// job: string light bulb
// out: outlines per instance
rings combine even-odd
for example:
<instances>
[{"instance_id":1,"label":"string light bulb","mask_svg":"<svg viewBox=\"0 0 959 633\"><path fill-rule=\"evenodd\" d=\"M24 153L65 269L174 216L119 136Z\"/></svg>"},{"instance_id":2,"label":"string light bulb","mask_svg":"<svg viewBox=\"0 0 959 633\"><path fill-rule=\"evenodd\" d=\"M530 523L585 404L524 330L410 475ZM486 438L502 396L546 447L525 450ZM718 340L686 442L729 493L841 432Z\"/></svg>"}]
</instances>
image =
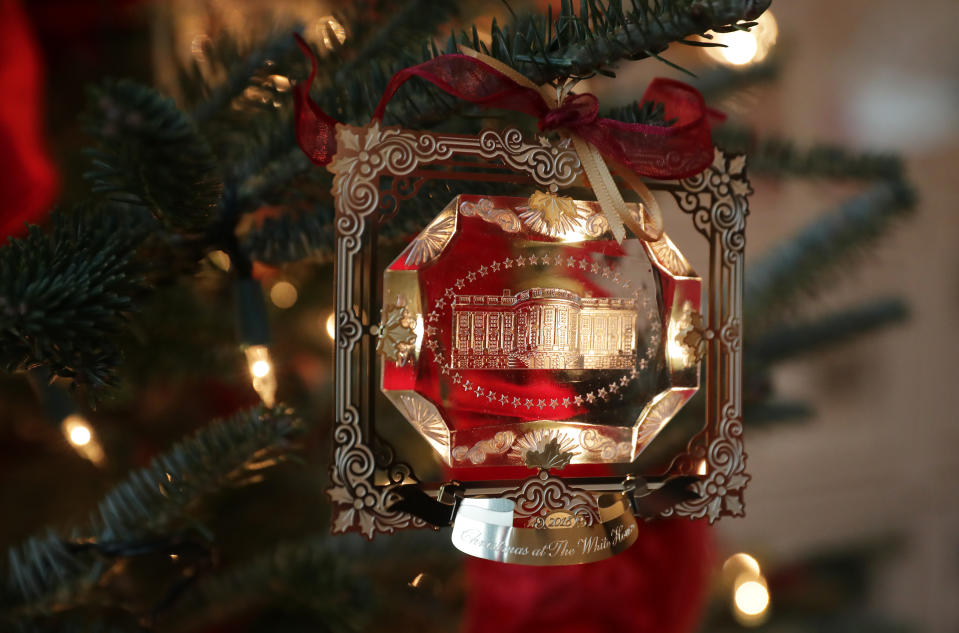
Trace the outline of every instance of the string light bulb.
<instances>
[{"instance_id":1,"label":"string light bulb","mask_svg":"<svg viewBox=\"0 0 959 633\"><path fill-rule=\"evenodd\" d=\"M64 418L61 424L61 431L68 442L77 453L94 464L99 465L103 463L105 456L103 449L96 436L90 423L81 414L70 414Z\"/></svg>"},{"instance_id":2,"label":"string light bulb","mask_svg":"<svg viewBox=\"0 0 959 633\"><path fill-rule=\"evenodd\" d=\"M239 277L236 282L236 312L238 335L246 360L253 388L259 396L265 406L273 407L276 401L277 383L276 373L269 346L270 337L263 290L258 281L250 277Z\"/></svg>"},{"instance_id":3,"label":"string light bulb","mask_svg":"<svg viewBox=\"0 0 959 633\"><path fill-rule=\"evenodd\" d=\"M250 345L244 349L253 388L267 407L274 407L277 388L277 380L268 345Z\"/></svg>"},{"instance_id":4,"label":"string light bulb","mask_svg":"<svg viewBox=\"0 0 959 633\"><path fill-rule=\"evenodd\" d=\"M778 37L778 26L772 12L767 10L756 20L756 24L747 31L736 30L726 33L712 33L713 37L710 42L725 45L721 47L709 47L705 49L708 55L723 64L731 66L742 66L759 62L766 58L773 47Z\"/></svg>"},{"instance_id":5,"label":"string light bulb","mask_svg":"<svg viewBox=\"0 0 959 633\"><path fill-rule=\"evenodd\" d=\"M333 49L334 45L330 35L336 38L338 44L342 44L346 39L346 29L335 17L327 15L319 18L313 23L312 27L315 37L323 43L326 48Z\"/></svg>"}]
</instances>

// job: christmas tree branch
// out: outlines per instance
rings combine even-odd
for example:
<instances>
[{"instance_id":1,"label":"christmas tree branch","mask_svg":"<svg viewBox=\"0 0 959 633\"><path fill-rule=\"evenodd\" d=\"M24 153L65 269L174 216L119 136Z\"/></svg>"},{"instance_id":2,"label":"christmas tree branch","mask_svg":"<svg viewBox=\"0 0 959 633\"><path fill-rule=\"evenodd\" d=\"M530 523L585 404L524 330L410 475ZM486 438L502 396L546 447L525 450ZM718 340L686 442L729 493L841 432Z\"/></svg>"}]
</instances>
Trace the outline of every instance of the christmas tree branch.
<instances>
[{"instance_id":1,"label":"christmas tree branch","mask_svg":"<svg viewBox=\"0 0 959 633\"><path fill-rule=\"evenodd\" d=\"M369 542L357 535L339 535L332 539L327 535L310 535L298 540L273 545L265 553L199 580L186 597L169 612L168 619L176 622L188 617L190 622L221 621L246 610L267 604L278 605L283 611L308 613L311 619L335 630L377 630L370 624L388 613L396 599L396 587L402 587L414 595L415 587L409 583L426 568L432 576L452 576L461 563L459 555L431 533L423 531L399 532L390 538ZM381 587L390 587L389 592L384 596ZM391 565L382 565L387 558Z\"/></svg>"},{"instance_id":2,"label":"christmas tree branch","mask_svg":"<svg viewBox=\"0 0 959 633\"><path fill-rule=\"evenodd\" d=\"M196 502L228 486L242 485L265 468L281 462L291 449L290 441L302 430L302 423L288 410L277 408L270 410L258 407L221 421L215 421L156 458L145 468L132 472L105 496L87 522L64 535L48 532L9 550L6 589L0 598L0 607L27 613L42 613L53 607L59 608L77 601L84 590L94 585L110 565L113 557L134 555L145 550L174 546L176 541L166 537L155 538L154 534L169 534L186 521Z\"/></svg>"},{"instance_id":3,"label":"christmas tree branch","mask_svg":"<svg viewBox=\"0 0 959 633\"><path fill-rule=\"evenodd\" d=\"M90 91L90 108L85 118L87 132L97 140L98 146L89 151L94 168L85 175L92 183L93 191L127 204L141 206L173 229L192 233L202 232L214 222L223 186L217 159L204 138L199 135L191 121L174 103L151 88L127 81L105 82Z\"/></svg>"},{"instance_id":4,"label":"christmas tree branch","mask_svg":"<svg viewBox=\"0 0 959 633\"><path fill-rule=\"evenodd\" d=\"M116 380L115 369L123 355L114 338L126 327L127 315L137 308L137 299L147 291L143 265L135 259L135 250L143 241L149 225L124 215L79 208L73 213L58 211L51 215L49 230L45 232L33 226L26 237L11 240L0 248L0 367L9 372L44 366L53 374L72 378L79 384L95 387L111 384Z\"/></svg>"},{"instance_id":5,"label":"christmas tree branch","mask_svg":"<svg viewBox=\"0 0 959 633\"><path fill-rule=\"evenodd\" d=\"M796 301L803 292L813 292L837 266L849 263L852 256L886 231L894 220L911 212L915 203L915 193L907 184L898 181L877 184L859 195L840 204L837 209L816 219L794 237L774 248L766 256L748 267L744 300L746 317L753 323L775 319L782 310Z\"/></svg>"},{"instance_id":6,"label":"christmas tree branch","mask_svg":"<svg viewBox=\"0 0 959 633\"><path fill-rule=\"evenodd\" d=\"M98 610L94 612L86 609L78 612L59 612L43 616L15 619L8 623L8 630L14 633L151 633L151 630L139 624L134 616L121 610Z\"/></svg>"},{"instance_id":7,"label":"christmas tree branch","mask_svg":"<svg viewBox=\"0 0 959 633\"><path fill-rule=\"evenodd\" d=\"M749 156L750 173L759 176L795 175L805 177L896 181L902 178L903 169L901 160L897 155L854 152L836 145L820 144L804 150L796 147L793 142L777 137L762 138L750 129L728 125L724 125L716 129L713 134L714 142L728 152L745 153Z\"/></svg>"},{"instance_id":8,"label":"christmas tree branch","mask_svg":"<svg viewBox=\"0 0 959 633\"><path fill-rule=\"evenodd\" d=\"M840 311L834 312L805 323L786 325L763 333L757 338L748 342L749 355L753 360L766 364L773 363L834 346L840 343L847 342L884 327L904 321L908 316L908 309L904 302L897 298L885 298Z\"/></svg>"},{"instance_id":9,"label":"christmas tree branch","mask_svg":"<svg viewBox=\"0 0 959 633\"><path fill-rule=\"evenodd\" d=\"M276 545L251 560L237 564L224 571L201 578L169 615L174 619L180 614L187 614L191 622L206 620L218 621L263 604L282 604L286 611L305 611L322 622L328 630L357 630L359 621L369 609L369 591L351 570L356 564L343 555L342 543L332 544L328 537L311 536L303 540Z\"/></svg>"},{"instance_id":10,"label":"christmas tree branch","mask_svg":"<svg viewBox=\"0 0 959 633\"><path fill-rule=\"evenodd\" d=\"M762 401L747 403L744 407L743 421L751 428L763 426L771 426L779 423L802 420L812 416L814 412L810 405L804 402L774 400L776 399L767 399Z\"/></svg>"},{"instance_id":11,"label":"christmas tree branch","mask_svg":"<svg viewBox=\"0 0 959 633\"><path fill-rule=\"evenodd\" d=\"M349 81L353 73L372 64L378 64L387 59L394 64L395 56L402 51L405 44L426 40L434 35L439 27L457 14L460 8L454 0L407 0L397 3L384 3L391 6L378 7L378 13L387 15L388 19L368 30L362 42L349 52L349 57L335 69L335 82ZM356 20L361 24L367 20Z\"/></svg>"},{"instance_id":12,"label":"christmas tree branch","mask_svg":"<svg viewBox=\"0 0 959 633\"><path fill-rule=\"evenodd\" d=\"M528 75L535 83L544 83L570 77L585 77L600 72L609 73L610 67L619 61L656 57L672 43L712 30L734 27L748 28L748 24L740 25L740 21L756 19L768 6L769 0L632 0L626 10L618 0L583 0L577 14L570 0L564 0L561 10L555 21L538 16L501 30L494 25L490 54Z\"/></svg>"},{"instance_id":13,"label":"christmas tree branch","mask_svg":"<svg viewBox=\"0 0 959 633\"><path fill-rule=\"evenodd\" d=\"M702 74L690 82L703 96L707 104L715 105L722 99L730 94L744 89L754 84L766 82L776 77L780 69L780 58L776 56L771 56L762 61L739 67L717 66Z\"/></svg>"},{"instance_id":14,"label":"christmas tree branch","mask_svg":"<svg viewBox=\"0 0 959 633\"><path fill-rule=\"evenodd\" d=\"M274 265L297 261L310 257L321 263L331 262L333 258L334 231L332 210L324 206L319 206L313 211L287 214L276 218L267 218L260 227L250 231L241 242L242 248L255 260Z\"/></svg>"},{"instance_id":15,"label":"christmas tree branch","mask_svg":"<svg viewBox=\"0 0 959 633\"><path fill-rule=\"evenodd\" d=\"M571 2L564 2L559 14L524 16L505 27L493 20L490 42L481 41L475 26L470 33L450 37L444 51L427 45L418 54L411 49L399 54L387 64L374 63L347 76L331 68L321 67L314 96L324 110L350 123L366 123L393 72L443 53L457 53L459 43L481 50L525 74L538 83L563 80L568 77L586 77L597 73L612 74L610 68L619 61L656 57L673 42L714 29L747 28L751 23L739 23L759 16L770 3L766 0L677 0L656 2L633 0L628 10L624 10L619 1L585 0L576 12ZM391 104L388 119L418 129L429 128L447 120L466 106L429 87L418 86L415 92L409 89L401 90Z\"/></svg>"},{"instance_id":16,"label":"christmas tree branch","mask_svg":"<svg viewBox=\"0 0 959 633\"><path fill-rule=\"evenodd\" d=\"M296 261L309 257L320 262L332 261L334 253L335 230L333 224L334 212L332 204L316 204L307 209L293 212L279 217L266 219L261 226L252 229L241 239L241 246L252 258L274 265ZM402 243L421 231L437 212L458 193L445 181L429 181L420 188L417 195L400 203L399 211L391 220L380 225L378 235L381 245ZM472 185L471 192L475 194L502 195L517 194L515 185L477 182ZM300 201L292 200L289 205L295 209Z\"/></svg>"},{"instance_id":17,"label":"christmas tree branch","mask_svg":"<svg viewBox=\"0 0 959 633\"><path fill-rule=\"evenodd\" d=\"M298 29L294 27L269 34L256 46L244 54L236 41L228 36L221 37L204 51L204 65L209 69L205 72L225 75L225 79L212 85L204 79L204 72L195 62L190 68L181 70L181 83L186 84L195 103L190 114L192 119L201 126L228 108L233 100L241 96L249 85L253 77L270 62L292 56L297 50L290 32Z\"/></svg>"}]
</instances>

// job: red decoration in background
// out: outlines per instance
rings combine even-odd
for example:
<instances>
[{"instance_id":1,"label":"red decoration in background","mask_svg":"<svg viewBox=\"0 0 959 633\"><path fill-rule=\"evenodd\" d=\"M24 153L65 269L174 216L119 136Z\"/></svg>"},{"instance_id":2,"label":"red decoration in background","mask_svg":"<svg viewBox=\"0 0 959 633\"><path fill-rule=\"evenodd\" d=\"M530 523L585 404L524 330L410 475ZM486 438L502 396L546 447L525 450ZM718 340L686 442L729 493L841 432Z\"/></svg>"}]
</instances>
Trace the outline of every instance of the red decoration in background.
<instances>
[{"instance_id":1,"label":"red decoration in background","mask_svg":"<svg viewBox=\"0 0 959 633\"><path fill-rule=\"evenodd\" d=\"M639 524L638 541L624 553L600 562L564 567L531 567L499 563L467 557L467 602L462 633L523 633L546 631L550 633L691 633L698 623L705 600L713 554L713 544L708 523L702 520L672 519Z\"/></svg>"},{"instance_id":2,"label":"red decoration in background","mask_svg":"<svg viewBox=\"0 0 959 633\"><path fill-rule=\"evenodd\" d=\"M25 232L24 224L28 222L36 223L45 217L57 191L57 177L43 140L43 110L42 69L38 50L25 13L17 0L0 0L0 84L3 88L5 97L0 103L0 239Z\"/></svg>"}]
</instances>

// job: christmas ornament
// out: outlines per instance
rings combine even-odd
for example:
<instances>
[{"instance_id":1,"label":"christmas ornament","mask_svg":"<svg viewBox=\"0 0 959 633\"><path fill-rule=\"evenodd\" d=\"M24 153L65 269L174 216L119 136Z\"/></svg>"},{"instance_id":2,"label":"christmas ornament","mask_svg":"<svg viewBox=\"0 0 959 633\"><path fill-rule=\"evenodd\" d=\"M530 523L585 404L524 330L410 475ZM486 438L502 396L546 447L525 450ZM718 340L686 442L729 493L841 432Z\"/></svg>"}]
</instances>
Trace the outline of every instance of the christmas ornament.
<instances>
[{"instance_id":1,"label":"christmas ornament","mask_svg":"<svg viewBox=\"0 0 959 633\"><path fill-rule=\"evenodd\" d=\"M636 517L679 516L694 518L742 514L742 492L747 480L741 430L741 333L742 262L748 187L744 156L726 156L711 146L708 122L711 114L696 91L678 82L657 79L643 99L663 102L670 127L623 123L598 117L598 103L593 95L572 93L571 85L537 86L497 61L466 49L399 72L389 84L371 123L363 128L339 124L308 98L310 81L294 86L298 140L309 157L334 173L337 242L334 460L331 469L334 532L357 530L368 536L404 528L451 525L454 546L478 558L532 565L560 565L597 561L627 549L638 536ZM386 105L403 82L414 76L481 107L504 109L537 117L543 136L527 140L517 129L487 130L475 136L421 132L380 125ZM378 224L388 221L428 180L508 182L526 186L527 194L515 196L456 194L394 260L379 262ZM699 361L706 361L706 425L664 473L633 472L635 460L699 387ZM445 471L442 480L424 481L376 433L379 390L430 447ZM708 242L710 267L703 310L703 282L665 230L660 206L642 178L673 198ZM620 185L632 190L641 202L626 203Z\"/></svg>"}]
</instances>

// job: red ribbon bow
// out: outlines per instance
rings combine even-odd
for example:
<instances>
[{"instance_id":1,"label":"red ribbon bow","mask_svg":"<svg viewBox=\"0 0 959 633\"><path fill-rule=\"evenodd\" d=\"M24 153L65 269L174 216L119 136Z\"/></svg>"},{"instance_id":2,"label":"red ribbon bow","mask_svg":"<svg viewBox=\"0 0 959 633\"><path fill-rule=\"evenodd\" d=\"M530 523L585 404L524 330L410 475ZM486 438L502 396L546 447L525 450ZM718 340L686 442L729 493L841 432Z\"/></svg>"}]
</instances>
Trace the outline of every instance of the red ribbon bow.
<instances>
[{"instance_id":1,"label":"red ribbon bow","mask_svg":"<svg viewBox=\"0 0 959 633\"><path fill-rule=\"evenodd\" d=\"M598 101L593 94L569 94L558 108L552 109L537 90L522 85L481 61L466 55L450 53L399 71L390 80L373 116L373 120L382 120L387 105L401 85L414 76L424 79L451 95L485 108L505 109L527 114L539 119L539 130L566 129L577 134L594 146L606 157L626 166L641 176L659 179L677 179L691 176L704 170L713 161L713 149L709 125L710 117L722 120L723 115L706 107L702 95L691 86L671 79L656 78L646 88L642 102L655 102L664 104L666 120L674 120L669 127L629 123L598 117ZM317 70L317 62L310 48L299 36L295 36L300 46L312 61L312 70L306 82L295 84L294 93L296 137L301 147L314 164L327 165L335 152L335 120L324 112L308 95Z\"/></svg>"}]
</instances>

